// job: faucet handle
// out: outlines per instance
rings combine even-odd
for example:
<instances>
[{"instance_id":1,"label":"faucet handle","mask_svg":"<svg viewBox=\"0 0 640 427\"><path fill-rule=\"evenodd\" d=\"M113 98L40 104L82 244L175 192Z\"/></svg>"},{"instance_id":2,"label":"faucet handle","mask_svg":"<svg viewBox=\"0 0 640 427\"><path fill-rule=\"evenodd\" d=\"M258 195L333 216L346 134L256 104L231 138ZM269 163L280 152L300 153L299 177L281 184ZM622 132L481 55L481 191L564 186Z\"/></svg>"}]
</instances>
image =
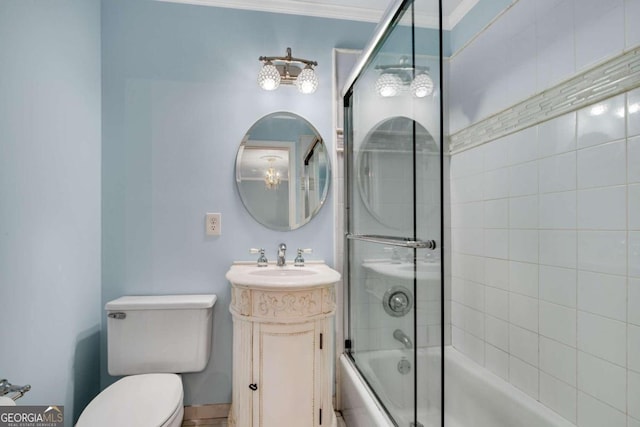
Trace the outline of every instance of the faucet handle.
<instances>
[{"instance_id":1,"label":"faucet handle","mask_svg":"<svg viewBox=\"0 0 640 427\"><path fill-rule=\"evenodd\" d=\"M294 266L301 267L305 266L304 265L304 259L302 255L304 253L312 253L312 249L311 248L307 248L303 249L304 248L298 248L297 251L297 255L294 261Z\"/></svg>"},{"instance_id":2,"label":"faucet handle","mask_svg":"<svg viewBox=\"0 0 640 427\"><path fill-rule=\"evenodd\" d=\"M256 248L252 248L248 251L253 254L260 254L260 255L257 261L257 266L260 267L265 267L268 265L268 261L265 255L265 249L263 248L258 249Z\"/></svg>"},{"instance_id":3,"label":"faucet handle","mask_svg":"<svg viewBox=\"0 0 640 427\"><path fill-rule=\"evenodd\" d=\"M383 248L385 252L391 252L391 262L392 264L396 264L401 262L401 258L399 254L398 249L394 247L385 247Z\"/></svg>"}]
</instances>

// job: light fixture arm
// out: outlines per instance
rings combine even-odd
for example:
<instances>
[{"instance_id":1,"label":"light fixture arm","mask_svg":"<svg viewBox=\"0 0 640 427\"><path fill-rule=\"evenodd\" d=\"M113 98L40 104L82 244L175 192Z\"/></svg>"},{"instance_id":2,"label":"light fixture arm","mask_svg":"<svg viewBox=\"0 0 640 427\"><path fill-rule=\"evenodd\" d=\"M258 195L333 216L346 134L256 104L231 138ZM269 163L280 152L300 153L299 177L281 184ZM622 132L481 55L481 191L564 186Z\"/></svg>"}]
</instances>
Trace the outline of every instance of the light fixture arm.
<instances>
[{"instance_id":1,"label":"light fixture arm","mask_svg":"<svg viewBox=\"0 0 640 427\"><path fill-rule=\"evenodd\" d=\"M300 63L311 66L317 66L318 62L305 59L292 57L292 52L290 47L288 47L286 52L286 56L279 57L275 56L270 57L264 56L259 56L259 60L264 62L271 61L280 61L288 63Z\"/></svg>"},{"instance_id":2,"label":"light fixture arm","mask_svg":"<svg viewBox=\"0 0 640 427\"><path fill-rule=\"evenodd\" d=\"M430 67L426 66L411 65L409 62L408 57L404 56L400 58L399 64L383 65L378 65L374 68L377 70L394 72L395 71L399 72L402 71L407 71L426 72L430 71Z\"/></svg>"}]
</instances>

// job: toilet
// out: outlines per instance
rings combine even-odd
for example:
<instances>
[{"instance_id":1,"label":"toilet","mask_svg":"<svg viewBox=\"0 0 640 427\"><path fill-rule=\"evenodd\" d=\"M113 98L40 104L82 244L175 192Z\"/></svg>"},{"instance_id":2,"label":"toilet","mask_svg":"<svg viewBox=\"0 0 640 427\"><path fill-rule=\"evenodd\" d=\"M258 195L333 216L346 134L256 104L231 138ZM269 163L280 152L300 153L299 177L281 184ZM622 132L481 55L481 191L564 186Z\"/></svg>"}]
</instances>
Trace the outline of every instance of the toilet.
<instances>
[{"instance_id":1,"label":"toilet","mask_svg":"<svg viewBox=\"0 0 640 427\"><path fill-rule=\"evenodd\" d=\"M164 295L160 296L125 296L106 303L107 321L108 371L111 376L125 376L108 387L92 400L82 413L75 427L180 427L183 419L183 388L180 373L203 371L206 366L211 352L212 314L216 295Z\"/></svg>"}]
</instances>

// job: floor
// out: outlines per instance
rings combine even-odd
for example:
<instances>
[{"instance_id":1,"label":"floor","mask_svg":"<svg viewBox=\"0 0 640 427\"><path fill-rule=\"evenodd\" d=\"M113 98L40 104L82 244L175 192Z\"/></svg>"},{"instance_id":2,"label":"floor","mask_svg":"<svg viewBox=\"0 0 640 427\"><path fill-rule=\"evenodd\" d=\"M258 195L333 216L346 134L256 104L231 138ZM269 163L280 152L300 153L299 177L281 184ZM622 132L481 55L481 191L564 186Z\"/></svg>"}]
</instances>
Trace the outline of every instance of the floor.
<instances>
[{"instance_id":1,"label":"floor","mask_svg":"<svg viewBox=\"0 0 640 427\"><path fill-rule=\"evenodd\" d=\"M227 418L211 418L204 420L195 420L185 421L182 425L182 427L227 427ZM336 412L337 419L338 423L338 427L347 427L340 413Z\"/></svg>"}]
</instances>

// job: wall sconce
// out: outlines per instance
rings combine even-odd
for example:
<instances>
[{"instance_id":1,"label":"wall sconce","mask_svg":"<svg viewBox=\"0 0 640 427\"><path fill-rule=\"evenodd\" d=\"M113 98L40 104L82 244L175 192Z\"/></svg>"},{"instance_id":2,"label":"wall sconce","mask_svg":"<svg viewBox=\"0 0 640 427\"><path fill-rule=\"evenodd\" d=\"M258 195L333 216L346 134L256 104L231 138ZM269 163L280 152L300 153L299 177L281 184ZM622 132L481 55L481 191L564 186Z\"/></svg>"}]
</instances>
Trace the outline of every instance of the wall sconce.
<instances>
[{"instance_id":1,"label":"wall sconce","mask_svg":"<svg viewBox=\"0 0 640 427\"><path fill-rule=\"evenodd\" d=\"M318 80L313 67L317 66L317 62L299 58L292 57L291 48L287 48L286 56L282 57L272 57L260 56L259 59L264 64L258 75L258 83L263 90L274 90L278 88L280 84L295 85L302 94L310 94L315 92L318 86Z\"/></svg>"},{"instance_id":2,"label":"wall sconce","mask_svg":"<svg viewBox=\"0 0 640 427\"><path fill-rule=\"evenodd\" d=\"M428 96L433 93L434 84L429 74L429 67L410 65L408 57L402 56L398 64L390 65L379 65L374 68L380 70L381 74L376 81L376 89L379 95L383 97L392 97L397 95L408 86L411 93L414 97L421 98ZM412 76L416 73L415 77Z\"/></svg>"}]
</instances>

